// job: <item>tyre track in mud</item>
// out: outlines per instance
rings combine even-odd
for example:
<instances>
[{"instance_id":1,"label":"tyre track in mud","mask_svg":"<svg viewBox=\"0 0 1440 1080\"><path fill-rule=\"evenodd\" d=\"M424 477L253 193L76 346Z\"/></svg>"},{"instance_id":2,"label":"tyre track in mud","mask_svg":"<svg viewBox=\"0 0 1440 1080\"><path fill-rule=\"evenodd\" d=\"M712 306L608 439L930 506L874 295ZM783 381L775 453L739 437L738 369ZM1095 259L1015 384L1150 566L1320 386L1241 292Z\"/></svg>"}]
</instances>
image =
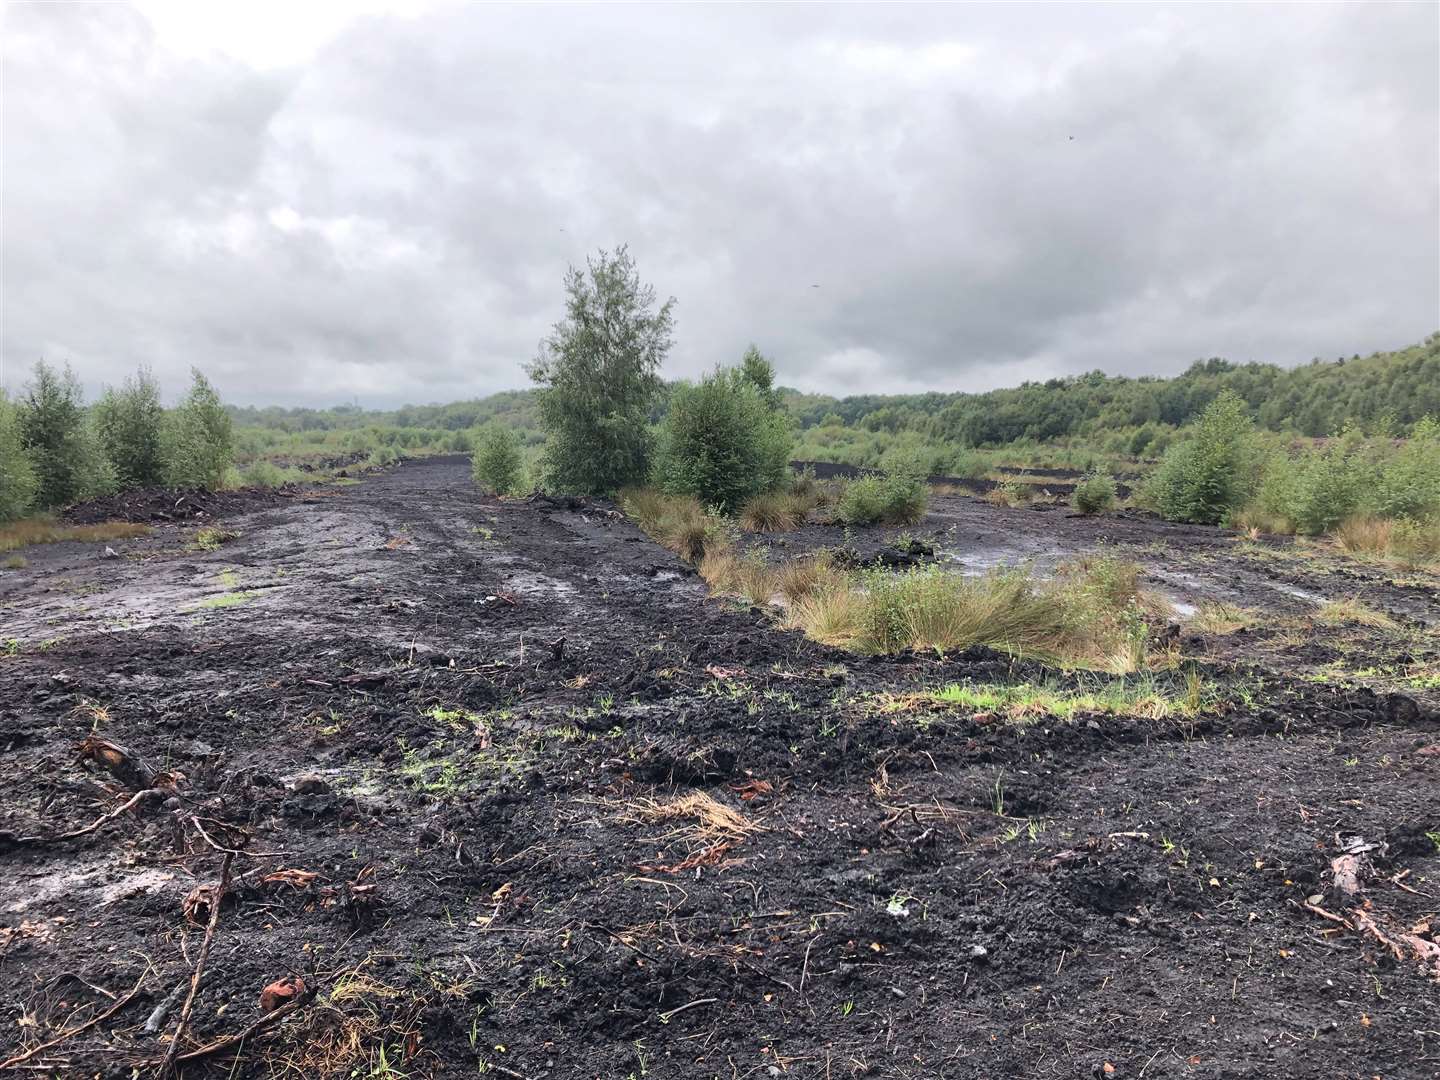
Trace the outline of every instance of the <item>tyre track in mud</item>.
<instances>
[{"instance_id":1,"label":"tyre track in mud","mask_svg":"<svg viewBox=\"0 0 1440 1080\"><path fill-rule=\"evenodd\" d=\"M330 990L351 969L387 989L338 1014L386 1021L335 1074L374 1067L375 1044L392 1038L410 1075L471 1075L484 1062L530 1077L705 1076L1185 1077L1435 1075L1434 983L1293 906L1322 887L1336 832L1389 842L1385 874L1409 868L1417 896L1377 879L1375 905L1412 923L1433 909L1440 864L1424 833L1435 826L1436 718L1369 692L1214 667L1228 706L1187 724L1100 716L1016 727L956 712L901 717L876 710L874 694L1044 671L978 648L956 657L855 658L769 628L765 615L718 599L600 501L565 510L478 498L461 461L412 463L314 502L233 520L242 538L216 554L183 553L183 536L159 536L144 567L156 587L181 590L230 566L285 583L242 605L102 635L85 632L5 661L0 746L17 784L0 826L20 834L48 821L82 824L98 814L94 781L73 763L70 746L97 722L77 706L88 700L108 709L103 732L183 771L212 814L255 833L253 847L291 853L262 866L306 868L320 877L305 889L247 885L225 918L194 1023L199 1039L220 1035L253 1016L259 987L295 968ZM160 973L138 1019L188 970L176 944L183 893L216 872L213 852L179 856L168 810L43 850L3 848L1 976L33 987L68 969L105 984L141 974L130 948L152 956ZM698 792L713 796L762 830L719 844L636 819L646 800ZM314 1057L337 1013L327 1007L259 1042L234 1075L325 1074ZM120 1073L145 1047L133 1025L75 1052L94 1071ZM368 873L379 898L373 912L324 898ZM55 1020L55 999L28 995L34 1015ZM83 580L88 563L54 570Z\"/></svg>"}]
</instances>

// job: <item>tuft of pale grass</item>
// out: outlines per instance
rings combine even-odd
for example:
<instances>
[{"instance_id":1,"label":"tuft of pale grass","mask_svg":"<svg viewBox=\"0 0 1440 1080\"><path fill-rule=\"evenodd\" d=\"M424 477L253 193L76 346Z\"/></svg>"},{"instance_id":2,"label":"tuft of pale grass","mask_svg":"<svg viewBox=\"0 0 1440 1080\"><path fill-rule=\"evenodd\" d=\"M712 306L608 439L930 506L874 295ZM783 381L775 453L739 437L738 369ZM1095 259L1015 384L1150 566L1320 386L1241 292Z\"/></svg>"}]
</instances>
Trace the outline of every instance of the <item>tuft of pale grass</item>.
<instances>
[{"instance_id":1,"label":"tuft of pale grass","mask_svg":"<svg viewBox=\"0 0 1440 1080\"><path fill-rule=\"evenodd\" d=\"M865 606L865 595L844 579L826 581L792 601L784 626L789 629L799 629L808 637L823 644L841 648L859 650L861 616Z\"/></svg>"},{"instance_id":2,"label":"tuft of pale grass","mask_svg":"<svg viewBox=\"0 0 1440 1080\"><path fill-rule=\"evenodd\" d=\"M125 522L108 522L91 525L65 525L46 518L34 518L11 522L0 526L0 552L10 551L32 545L65 542L98 542L147 536L152 530L148 525Z\"/></svg>"},{"instance_id":3,"label":"tuft of pale grass","mask_svg":"<svg viewBox=\"0 0 1440 1080\"><path fill-rule=\"evenodd\" d=\"M1253 505L1243 509L1233 517L1231 524L1253 540L1258 539L1260 534L1293 535L1296 530L1293 521L1283 515Z\"/></svg>"},{"instance_id":4,"label":"tuft of pale grass","mask_svg":"<svg viewBox=\"0 0 1440 1080\"><path fill-rule=\"evenodd\" d=\"M1198 606L1196 612L1189 621L1189 626L1197 632L1212 635L1226 635L1242 629L1259 625L1259 619L1255 611L1236 605L1223 602L1206 602Z\"/></svg>"},{"instance_id":5,"label":"tuft of pale grass","mask_svg":"<svg viewBox=\"0 0 1440 1080\"><path fill-rule=\"evenodd\" d=\"M871 569L845 579L830 580L792 604L787 623L823 643L870 653L892 653L907 649L951 651L978 644L1050 661L1117 672L1131 671L1144 664L1146 632L1143 620L1138 567L1117 559L1093 559L1066 566L1050 581L1022 569L1001 570L979 577L963 577L934 565L898 572Z\"/></svg>"},{"instance_id":6,"label":"tuft of pale grass","mask_svg":"<svg viewBox=\"0 0 1440 1080\"><path fill-rule=\"evenodd\" d=\"M764 828L706 793L698 791L667 799L637 798L623 805L622 820L652 824L668 824L673 826L667 837L679 838L697 844L711 844L724 841L736 842Z\"/></svg>"},{"instance_id":7,"label":"tuft of pale grass","mask_svg":"<svg viewBox=\"0 0 1440 1080\"><path fill-rule=\"evenodd\" d=\"M700 563L709 547L728 542L722 520L705 510L693 496L668 495L651 489L628 489L620 494L620 505L625 512L644 532L688 562Z\"/></svg>"},{"instance_id":8,"label":"tuft of pale grass","mask_svg":"<svg viewBox=\"0 0 1440 1080\"><path fill-rule=\"evenodd\" d=\"M791 531L801 526L812 503L807 504L804 497L791 493L776 491L754 496L744 504L739 515L739 521L742 528L752 532L778 532Z\"/></svg>"},{"instance_id":9,"label":"tuft of pale grass","mask_svg":"<svg viewBox=\"0 0 1440 1080\"><path fill-rule=\"evenodd\" d=\"M1339 546L1347 552L1370 555L1387 554L1392 546L1395 523L1388 519L1358 514L1347 519L1337 526L1334 535Z\"/></svg>"},{"instance_id":10,"label":"tuft of pale grass","mask_svg":"<svg viewBox=\"0 0 1440 1080\"><path fill-rule=\"evenodd\" d=\"M822 552L785 561L774 572L776 591L782 594L789 603L793 604L822 588L830 588L845 584L846 576L835 564L830 552Z\"/></svg>"},{"instance_id":11,"label":"tuft of pale grass","mask_svg":"<svg viewBox=\"0 0 1440 1080\"><path fill-rule=\"evenodd\" d=\"M1385 629L1392 629L1398 626L1395 620L1386 614L1369 607L1357 598L1353 597L1347 599L1328 601L1322 604L1312 617L1318 622L1332 626L1355 625Z\"/></svg>"}]
</instances>

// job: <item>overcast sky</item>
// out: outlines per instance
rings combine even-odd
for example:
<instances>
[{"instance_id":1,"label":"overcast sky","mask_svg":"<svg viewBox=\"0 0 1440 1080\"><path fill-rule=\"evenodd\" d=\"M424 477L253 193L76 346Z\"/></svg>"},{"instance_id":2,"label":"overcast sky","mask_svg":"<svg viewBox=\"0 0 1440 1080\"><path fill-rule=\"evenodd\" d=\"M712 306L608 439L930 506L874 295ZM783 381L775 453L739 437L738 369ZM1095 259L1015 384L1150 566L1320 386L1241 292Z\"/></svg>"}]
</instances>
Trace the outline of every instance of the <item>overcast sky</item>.
<instances>
[{"instance_id":1,"label":"overcast sky","mask_svg":"<svg viewBox=\"0 0 1440 1080\"><path fill-rule=\"evenodd\" d=\"M736 359L751 340L775 359L784 384L831 393L979 390L1088 369L1172 375L1200 356L1287 363L1406 345L1440 328L1440 10L1434 3L1258 6L429 6L312 0L234 5L167 0L137 4L10 4L4 14L3 351L12 390L36 358L72 362L91 392L148 363L174 398L195 363L236 403L387 405L451 400L527 384L520 366L562 311L562 273L595 249L629 242L643 277L678 301L676 343L664 374L685 377Z\"/></svg>"}]
</instances>

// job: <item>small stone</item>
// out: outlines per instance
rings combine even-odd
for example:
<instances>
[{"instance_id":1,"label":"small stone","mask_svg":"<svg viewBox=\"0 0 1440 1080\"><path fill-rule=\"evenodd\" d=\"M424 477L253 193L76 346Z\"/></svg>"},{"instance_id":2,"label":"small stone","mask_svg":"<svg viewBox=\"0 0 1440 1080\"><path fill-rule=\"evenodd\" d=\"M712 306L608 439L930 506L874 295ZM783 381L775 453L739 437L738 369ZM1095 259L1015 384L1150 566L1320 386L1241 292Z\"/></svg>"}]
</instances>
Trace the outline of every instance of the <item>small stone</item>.
<instances>
[{"instance_id":1,"label":"small stone","mask_svg":"<svg viewBox=\"0 0 1440 1080\"><path fill-rule=\"evenodd\" d=\"M976 944L970 947L968 954L970 959L974 961L981 961L988 958L988 949L982 945Z\"/></svg>"},{"instance_id":2,"label":"small stone","mask_svg":"<svg viewBox=\"0 0 1440 1080\"><path fill-rule=\"evenodd\" d=\"M118 559L120 556L112 547L106 546L101 554L100 558L105 560Z\"/></svg>"}]
</instances>

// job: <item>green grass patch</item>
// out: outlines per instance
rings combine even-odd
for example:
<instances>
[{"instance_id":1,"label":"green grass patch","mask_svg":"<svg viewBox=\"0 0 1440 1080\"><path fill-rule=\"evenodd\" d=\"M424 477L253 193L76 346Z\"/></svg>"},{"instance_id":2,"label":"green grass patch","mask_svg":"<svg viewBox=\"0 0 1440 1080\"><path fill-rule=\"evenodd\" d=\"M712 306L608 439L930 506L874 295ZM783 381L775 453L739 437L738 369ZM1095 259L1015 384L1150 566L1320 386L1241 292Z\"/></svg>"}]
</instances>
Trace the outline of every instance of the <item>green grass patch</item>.
<instances>
[{"instance_id":1,"label":"green grass patch","mask_svg":"<svg viewBox=\"0 0 1440 1080\"><path fill-rule=\"evenodd\" d=\"M933 691L882 697L881 711L900 712L929 707L955 708L982 717L1000 718L1007 722L1022 725L1050 718L1069 721L1084 715L1109 715L1163 719L1176 716L1192 717L1216 704L1216 694L1198 673L1191 672L1181 687L1166 687L1149 677L1122 679L1088 686L1070 687L1040 683L954 683Z\"/></svg>"}]
</instances>

